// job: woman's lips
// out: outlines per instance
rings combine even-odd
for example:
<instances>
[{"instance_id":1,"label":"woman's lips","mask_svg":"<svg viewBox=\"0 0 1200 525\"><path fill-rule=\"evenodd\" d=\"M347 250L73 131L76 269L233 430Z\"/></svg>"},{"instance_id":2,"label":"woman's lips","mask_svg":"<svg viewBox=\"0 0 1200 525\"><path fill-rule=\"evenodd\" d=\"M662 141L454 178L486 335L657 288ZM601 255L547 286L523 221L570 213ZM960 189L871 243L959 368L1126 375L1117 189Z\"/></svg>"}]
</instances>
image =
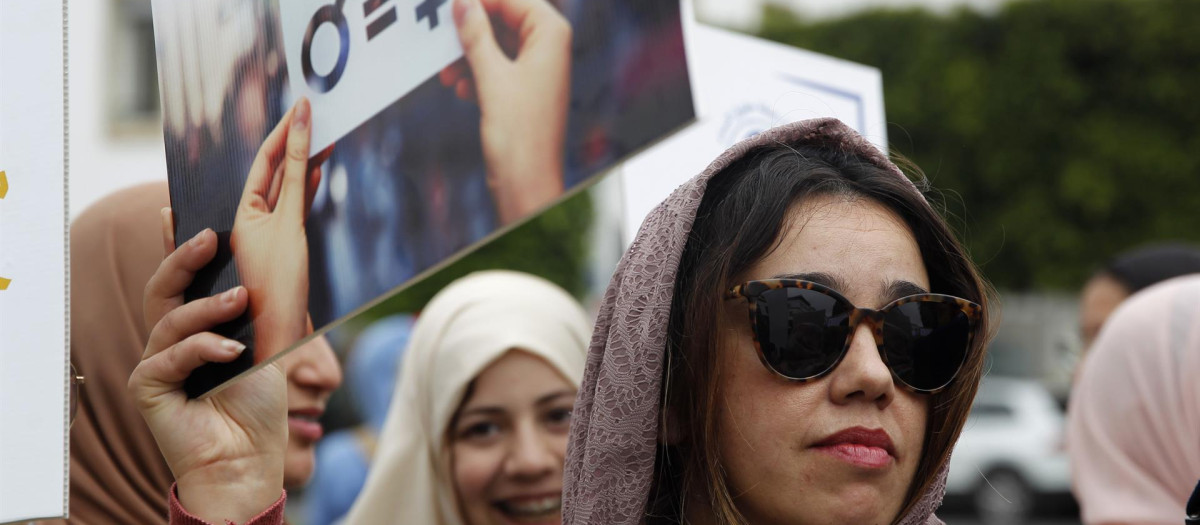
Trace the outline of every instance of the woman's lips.
<instances>
[{"instance_id":1,"label":"woman's lips","mask_svg":"<svg viewBox=\"0 0 1200 525\"><path fill-rule=\"evenodd\" d=\"M317 420L320 414L312 411L302 411L291 411L288 415L288 425L290 435L297 437L303 440L314 442L320 439L323 435L323 427Z\"/></svg>"},{"instance_id":2,"label":"woman's lips","mask_svg":"<svg viewBox=\"0 0 1200 525\"><path fill-rule=\"evenodd\" d=\"M861 427L855 427L840 431L824 439L812 447L817 450L849 464L868 469L882 469L892 464L896 459L893 445L889 436L885 431L868 429Z\"/></svg>"},{"instance_id":3,"label":"woman's lips","mask_svg":"<svg viewBox=\"0 0 1200 525\"><path fill-rule=\"evenodd\" d=\"M830 455L837 459L860 467L872 469L879 469L889 466L893 459L885 450L880 448L853 444L839 444L837 445L816 447L817 450Z\"/></svg>"},{"instance_id":4,"label":"woman's lips","mask_svg":"<svg viewBox=\"0 0 1200 525\"><path fill-rule=\"evenodd\" d=\"M529 497L517 497L494 502L493 506L504 516L505 520L515 523L541 524L550 523L556 524L561 522L561 494L548 494L548 495Z\"/></svg>"}]
</instances>

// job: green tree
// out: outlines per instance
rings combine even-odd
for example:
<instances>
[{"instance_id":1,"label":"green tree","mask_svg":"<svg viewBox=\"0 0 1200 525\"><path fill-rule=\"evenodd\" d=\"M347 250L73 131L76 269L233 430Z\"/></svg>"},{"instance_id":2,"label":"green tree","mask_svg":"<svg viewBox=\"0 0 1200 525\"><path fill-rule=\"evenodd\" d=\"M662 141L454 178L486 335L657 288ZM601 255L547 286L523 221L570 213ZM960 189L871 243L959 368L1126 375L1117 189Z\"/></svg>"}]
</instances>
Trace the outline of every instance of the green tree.
<instances>
[{"instance_id":1,"label":"green tree","mask_svg":"<svg viewBox=\"0 0 1200 525\"><path fill-rule=\"evenodd\" d=\"M944 16L921 10L874 10L835 20L810 22L778 8L769 8L760 36L877 67L882 70L891 148L921 165L987 276L999 287L1010 289L1074 289L1104 260L1137 244L1168 239L1200 241L1200 71L1200 2L1189 0L1027 0L1011 3L988 16L964 9Z\"/></svg>"}]
</instances>

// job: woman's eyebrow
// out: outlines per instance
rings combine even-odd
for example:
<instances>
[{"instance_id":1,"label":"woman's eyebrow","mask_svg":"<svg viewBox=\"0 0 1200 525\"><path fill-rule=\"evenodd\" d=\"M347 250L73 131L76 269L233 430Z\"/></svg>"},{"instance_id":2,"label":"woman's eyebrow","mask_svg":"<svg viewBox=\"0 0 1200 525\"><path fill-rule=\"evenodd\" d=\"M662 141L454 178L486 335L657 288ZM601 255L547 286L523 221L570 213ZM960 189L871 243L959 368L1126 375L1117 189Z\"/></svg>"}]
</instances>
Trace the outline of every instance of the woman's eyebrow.
<instances>
[{"instance_id":1,"label":"woman's eyebrow","mask_svg":"<svg viewBox=\"0 0 1200 525\"><path fill-rule=\"evenodd\" d=\"M461 411L460 417L463 416L479 414L486 415L503 415L508 411L500 406L488 405L465 408ZM576 394L576 391L568 389L563 389L548 393L540 397L535 401L535 405L543 405L554 401L565 396L569 396L573 398Z\"/></svg>"},{"instance_id":2,"label":"woman's eyebrow","mask_svg":"<svg viewBox=\"0 0 1200 525\"><path fill-rule=\"evenodd\" d=\"M837 276L822 272L804 272L776 275L774 279L792 279L809 281L824 285L841 293L847 293L848 289L843 280ZM908 296L929 293L926 289L910 281L899 279L885 282L883 286L883 300L882 304L886 304L897 299Z\"/></svg>"},{"instance_id":3,"label":"woman's eyebrow","mask_svg":"<svg viewBox=\"0 0 1200 525\"><path fill-rule=\"evenodd\" d=\"M884 298L885 304L907 296L930 293L926 289L914 283L904 280L894 280L887 283L884 287Z\"/></svg>"},{"instance_id":4,"label":"woman's eyebrow","mask_svg":"<svg viewBox=\"0 0 1200 525\"><path fill-rule=\"evenodd\" d=\"M506 410L498 406L480 406L478 407L472 407L463 410L459 417L471 415L504 415Z\"/></svg>"},{"instance_id":5,"label":"woman's eyebrow","mask_svg":"<svg viewBox=\"0 0 1200 525\"><path fill-rule=\"evenodd\" d=\"M826 286L843 294L846 289L845 282L837 276L822 272L806 272L802 273L796 273L776 275L772 279L788 279L809 281Z\"/></svg>"},{"instance_id":6,"label":"woman's eyebrow","mask_svg":"<svg viewBox=\"0 0 1200 525\"><path fill-rule=\"evenodd\" d=\"M569 396L573 398L577 393L573 390L564 389L544 395L537 400L535 404L540 405L546 404L556 400L564 396Z\"/></svg>"}]
</instances>

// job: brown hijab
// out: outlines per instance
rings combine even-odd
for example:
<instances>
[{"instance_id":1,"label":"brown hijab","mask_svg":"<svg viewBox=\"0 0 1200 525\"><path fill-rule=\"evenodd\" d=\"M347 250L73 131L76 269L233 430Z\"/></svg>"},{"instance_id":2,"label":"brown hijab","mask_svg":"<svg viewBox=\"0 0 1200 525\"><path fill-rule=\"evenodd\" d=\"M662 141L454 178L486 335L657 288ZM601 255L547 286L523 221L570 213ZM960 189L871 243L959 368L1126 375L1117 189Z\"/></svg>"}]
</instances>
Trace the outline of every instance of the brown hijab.
<instances>
[{"instance_id":1,"label":"brown hijab","mask_svg":"<svg viewBox=\"0 0 1200 525\"><path fill-rule=\"evenodd\" d=\"M669 319L676 275L688 236L709 179L756 147L775 144L812 145L850 152L902 177L902 172L876 147L835 118L808 120L777 127L736 144L711 163L706 170L678 188L646 217L633 243L620 262L608 288L595 325L582 384L575 404L564 474L563 523L574 525L635 525L643 522L652 484L658 439L660 402ZM932 513L940 505L945 487L945 466L918 502L899 523L903 525L942 524Z\"/></svg>"},{"instance_id":2,"label":"brown hijab","mask_svg":"<svg viewBox=\"0 0 1200 525\"><path fill-rule=\"evenodd\" d=\"M116 192L90 207L73 222L70 234L71 290L71 360L85 380L70 438L70 524L165 523L167 516L167 495L173 479L153 437L125 388L128 378L140 360L149 334L144 326L142 300L144 288L163 258L160 209L170 205L166 181L138 186Z\"/></svg>"}]
</instances>

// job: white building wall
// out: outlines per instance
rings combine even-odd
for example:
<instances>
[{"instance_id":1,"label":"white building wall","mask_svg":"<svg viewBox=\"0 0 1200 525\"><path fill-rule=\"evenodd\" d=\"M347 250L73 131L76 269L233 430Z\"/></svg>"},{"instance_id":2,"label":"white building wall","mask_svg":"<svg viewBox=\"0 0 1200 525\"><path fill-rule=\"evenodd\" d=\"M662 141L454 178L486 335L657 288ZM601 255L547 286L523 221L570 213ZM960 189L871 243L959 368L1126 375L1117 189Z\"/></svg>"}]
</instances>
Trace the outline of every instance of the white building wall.
<instances>
[{"instance_id":1,"label":"white building wall","mask_svg":"<svg viewBox=\"0 0 1200 525\"><path fill-rule=\"evenodd\" d=\"M132 70L133 43L128 39L129 31L123 29L122 19L116 16L119 9L149 8L149 0L69 0L69 95L70 113L69 158L70 214L72 219L98 199L116 190L143 182L167 179L161 123L156 113L147 119L123 118L116 115L115 101L134 87L129 84L136 76Z\"/></svg>"}]
</instances>

